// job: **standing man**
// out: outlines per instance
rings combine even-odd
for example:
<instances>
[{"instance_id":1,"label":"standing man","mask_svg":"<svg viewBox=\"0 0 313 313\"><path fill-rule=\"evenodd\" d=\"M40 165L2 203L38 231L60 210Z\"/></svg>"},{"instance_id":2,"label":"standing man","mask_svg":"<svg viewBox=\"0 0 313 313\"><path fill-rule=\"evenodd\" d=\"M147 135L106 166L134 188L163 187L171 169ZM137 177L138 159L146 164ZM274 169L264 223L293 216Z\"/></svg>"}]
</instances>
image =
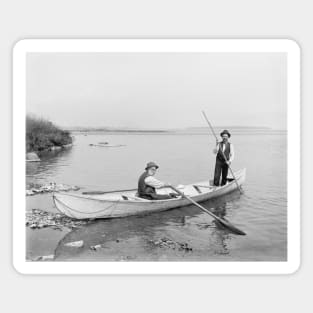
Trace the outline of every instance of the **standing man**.
<instances>
[{"instance_id":1,"label":"standing man","mask_svg":"<svg viewBox=\"0 0 313 313\"><path fill-rule=\"evenodd\" d=\"M219 134L222 138L221 142L216 141L216 147L213 151L214 154L216 154L216 161L214 177L214 186L221 186L225 185L227 181L228 169L229 166L234 159L234 149L233 145L229 142L229 137L230 139L231 135L228 131L229 130L225 130ZM222 174L222 179L220 185L220 178Z\"/></svg>"},{"instance_id":2,"label":"standing man","mask_svg":"<svg viewBox=\"0 0 313 313\"><path fill-rule=\"evenodd\" d=\"M164 187L168 187L171 185L162 182L153 177L159 167L156 163L152 162L149 162L146 167L144 172L140 177L138 181L138 196L145 199L152 200L161 200L175 198L177 194L171 193L167 195L163 194L157 194L156 189L162 188Z\"/></svg>"}]
</instances>

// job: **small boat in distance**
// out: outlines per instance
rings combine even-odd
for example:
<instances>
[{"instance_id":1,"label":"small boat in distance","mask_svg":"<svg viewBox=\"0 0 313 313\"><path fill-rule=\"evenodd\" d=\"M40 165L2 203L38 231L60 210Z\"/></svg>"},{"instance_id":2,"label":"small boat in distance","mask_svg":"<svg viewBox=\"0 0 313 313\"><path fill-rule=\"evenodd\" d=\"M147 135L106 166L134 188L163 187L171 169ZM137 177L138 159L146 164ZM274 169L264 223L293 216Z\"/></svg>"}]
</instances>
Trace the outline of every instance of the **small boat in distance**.
<instances>
[{"instance_id":1,"label":"small boat in distance","mask_svg":"<svg viewBox=\"0 0 313 313\"><path fill-rule=\"evenodd\" d=\"M106 148L115 147L123 147L127 145L116 145L102 144L89 144L89 146L102 147Z\"/></svg>"},{"instance_id":2,"label":"small boat in distance","mask_svg":"<svg viewBox=\"0 0 313 313\"><path fill-rule=\"evenodd\" d=\"M180 196L177 198L162 200L148 200L137 197L137 189L126 191L118 191L94 195L87 195L63 192L57 192L53 194L53 200L56 207L60 212L72 218L78 219L111 218L123 217L137 215L147 214L155 212L165 211L171 209L190 205L190 201ZM230 177L226 185L217 187L212 185L212 181L209 180L183 186L179 190L192 199L197 202L203 202L213 198L219 197L234 191L238 188L234 179ZM240 187L244 183L246 174L246 169L241 169L234 174ZM174 191L169 188L158 189L158 193L167 194Z\"/></svg>"}]
</instances>

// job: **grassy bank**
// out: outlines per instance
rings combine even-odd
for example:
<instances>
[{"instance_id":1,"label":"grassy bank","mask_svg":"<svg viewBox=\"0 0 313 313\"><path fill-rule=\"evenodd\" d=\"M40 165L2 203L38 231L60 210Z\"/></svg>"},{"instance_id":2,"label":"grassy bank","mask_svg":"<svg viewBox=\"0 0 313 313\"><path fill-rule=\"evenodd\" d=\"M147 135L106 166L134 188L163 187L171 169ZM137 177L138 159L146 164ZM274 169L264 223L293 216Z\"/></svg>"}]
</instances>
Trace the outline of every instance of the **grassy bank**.
<instances>
[{"instance_id":1,"label":"grassy bank","mask_svg":"<svg viewBox=\"0 0 313 313\"><path fill-rule=\"evenodd\" d=\"M48 120L28 115L26 118L26 151L31 152L33 151L38 152L49 149L54 146L63 146L72 143L72 138L69 131L65 131L56 126Z\"/></svg>"}]
</instances>

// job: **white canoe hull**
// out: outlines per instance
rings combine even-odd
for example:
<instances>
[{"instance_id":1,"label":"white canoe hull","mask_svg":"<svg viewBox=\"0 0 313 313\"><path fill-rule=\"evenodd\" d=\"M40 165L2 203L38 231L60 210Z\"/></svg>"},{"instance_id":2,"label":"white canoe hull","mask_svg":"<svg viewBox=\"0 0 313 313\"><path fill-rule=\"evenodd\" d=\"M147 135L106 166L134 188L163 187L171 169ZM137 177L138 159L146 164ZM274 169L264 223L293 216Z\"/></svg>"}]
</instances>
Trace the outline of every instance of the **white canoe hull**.
<instances>
[{"instance_id":1,"label":"white canoe hull","mask_svg":"<svg viewBox=\"0 0 313 313\"><path fill-rule=\"evenodd\" d=\"M135 197L136 190L124 192L117 192L106 194L89 196L78 194L63 192L54 193L53 198L56 208L62 213L72 218L78 219L111 218L121 217L146 214L154 212L158 212L185 206L190 205L190 201L182 197L165 200L146 200ZM233 179L225 185L220 187L211 186L209 181L204 181L184 186L184 189L179 189L196 202L203 202L213 198L222 196L238 189L236 183ZM246 170L243 169L235 173L239 185L242 185L245 180ZM165 194L173 191L167 187L158 192ZM125 197L129 200L124 201Z\"/></svg>"}]
</instances>

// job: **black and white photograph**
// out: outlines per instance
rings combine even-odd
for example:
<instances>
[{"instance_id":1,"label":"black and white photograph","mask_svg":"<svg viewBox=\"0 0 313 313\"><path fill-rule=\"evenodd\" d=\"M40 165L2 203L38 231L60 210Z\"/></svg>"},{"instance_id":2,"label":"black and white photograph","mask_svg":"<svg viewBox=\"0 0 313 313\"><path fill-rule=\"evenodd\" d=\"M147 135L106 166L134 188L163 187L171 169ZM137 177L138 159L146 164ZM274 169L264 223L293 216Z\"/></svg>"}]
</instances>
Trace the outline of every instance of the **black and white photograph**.
<instances>
[{"instance_id":1,"label":"black and white photograph","mask_svg":"<svg viewBox=\"0 0 313 313\"><path fill-rule=\"evenodd\" d=\"M23 160L25 172L18 175L25 180L24 193L25 207L18 210L24 221L24 260L34 268L38 264L90 262L105 264L109 262L136 264L194 264L201 261L204 267L213 264L267 264L285 264L293 258L289 249L292 227L288 227L288 205L290 201L288 192L291 142L288 105L290 82L288 78L288 51L265 49L259 51L234 49L225 50L175 49L171 51L136 49L121 51L82 51L66 50L42 51L34 49L25 53L24 119L25 123Z\"/></svg>"},{"instance_id":2,"label":"black and white photograph","mask_svg":"<svg viewBox=\"0 0 313 313\"><path fill-rule=\"evenodd\" d=\"M313 162L313 121L313 74L312 5L307 1L190 1L174 0L156 1L65 1L13 0L1 2L0 34L0 83L2 188L1 267L2 306L12 312L52 313L61 312L185 313L195 312L234 313L311 312L313 308L311 298L313 251L313 194L312 190Z\"/></svg>"}]
</instances>

